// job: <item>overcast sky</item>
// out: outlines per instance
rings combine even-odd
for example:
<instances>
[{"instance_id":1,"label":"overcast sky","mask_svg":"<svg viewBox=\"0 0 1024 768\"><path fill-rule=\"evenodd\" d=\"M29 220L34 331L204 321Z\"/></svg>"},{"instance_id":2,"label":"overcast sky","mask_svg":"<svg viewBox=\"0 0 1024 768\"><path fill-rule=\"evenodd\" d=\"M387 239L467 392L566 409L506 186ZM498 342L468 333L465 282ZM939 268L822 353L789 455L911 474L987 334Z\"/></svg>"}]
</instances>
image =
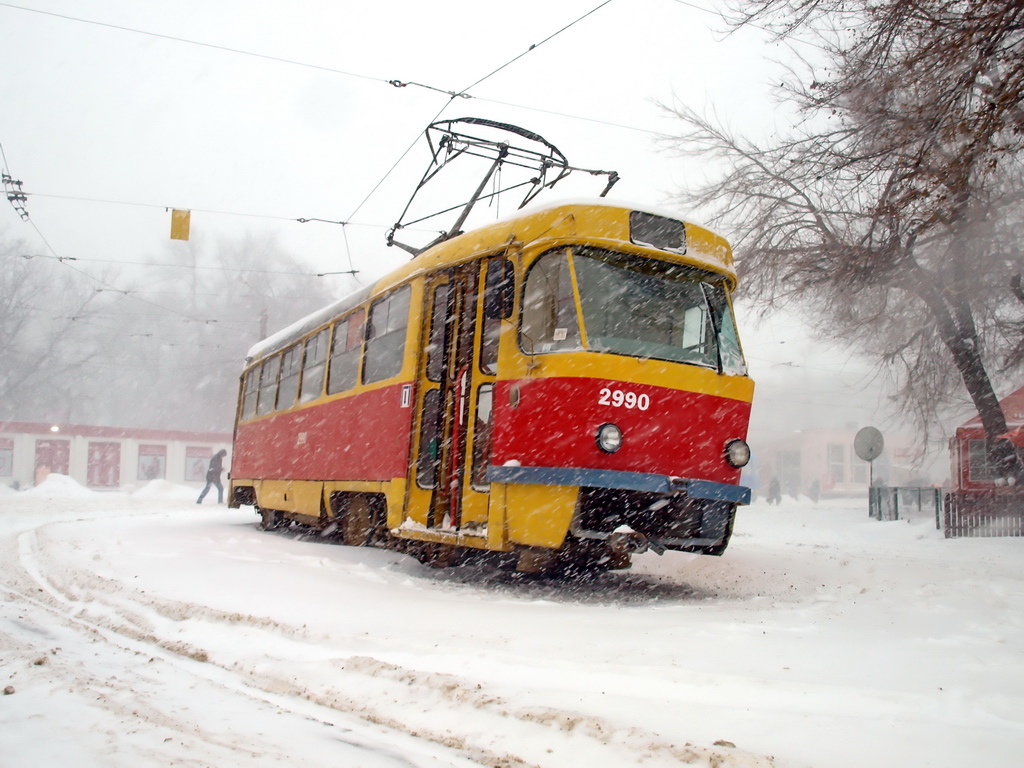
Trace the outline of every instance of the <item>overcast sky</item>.
<instances>
[{"instance_id":1,"label":"overcast sky","mask_svg":"<svg viewBox=\"0 0 1024 768\"><path fill-rule=\"evenodd\" d=\"M99 0L24 0L0 5L5 64L0 71L0 139L10 174L23 182L31 222L23 222L9 204L0 205L0 233L27 241L35 253L77 258L78 269L100 271L111 261L130 266L168 252L171 207L192 209L192 237L202 244L252 233L273 235L317 272L357 268L364 284L409 257L384 245L385 230L396 221L429 157L419 136L431 119L474 116L512 123L541 134L578 166L618 171L621 178L611 197L662 207L674 190L715 169L671 156L657 139L676 128L658 104L686 103L750 134L768 134L787 119L770 94L794 52L753 28L726 35L713 0L557 0L464 0L351 2L347 0L180 0L170 3ZM779 415L784 406L857 426L885 420L878 389L848 352L811 345L797 321L778 316L756 327L745 322L745 345L754 376L761 382L756 407L776 425L797 418ZM561 193L597 195L602 183L587 176ZM354 287L347 276L324 277L341 294ZM348 226L296 222L298 218L348 221ZM465 92L473 98L452 98L446 92Z\"/></svg>"},{"instance_id":2,"label":"overcast sky","mask_svg":"<svg viewBox=\"0 0 1024 768\"><path fill-rule=\"evenodd\" d=\"M389 2L251 1L133 3L102 0L28 0L0 6L6 60L0 80L0 136L11 175L23 181L31 217L57 255L134 261L165 248L171 207L193 209L193 233L205 239L247 230L270 230L318 268L341 267L348 259L340 226L296 223L297 218L345 219L351 257L368 278L406 256L384 249L384 230L396 220L427 158L425 145L416 146L375 193L365 200L433 118L475 116L517 124L541 134L563 151L574 165L618 171L622 178L614 196L654 205L686 181L688 167L658 146L657 136L675 128L655 103L678 101L716 111L741 127L771 114L767 85L773 69L767 58L787 51L767 44L756 29L725 36L715 15L673 0L601 0ZM8 233L39 241L8 206L0 216ZM520 58L455 100L437 90L459 92L523 53ZM569 194L600 191L599 182L588 180ZM528 49L574 21L573 26L532 50ZM388 80L422 84L396 88Z\"/></svg>"}]
</instances>

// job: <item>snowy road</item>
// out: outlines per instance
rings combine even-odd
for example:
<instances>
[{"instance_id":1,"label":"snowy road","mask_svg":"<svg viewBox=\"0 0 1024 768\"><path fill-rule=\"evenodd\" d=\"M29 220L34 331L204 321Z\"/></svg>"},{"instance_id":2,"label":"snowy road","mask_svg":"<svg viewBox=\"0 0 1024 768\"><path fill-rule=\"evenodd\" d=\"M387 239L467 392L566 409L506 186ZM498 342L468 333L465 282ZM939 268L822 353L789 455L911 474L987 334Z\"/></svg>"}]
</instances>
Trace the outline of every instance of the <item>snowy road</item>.
<instances>
[{"instance_id":1,"label":"snowy road","mask_svg":"<svg viewBox=\"0 0 1024 768\"><path fill-rule=\"evenodd\" d=\"M641 557L634 569L589 585L521 584L500 575L430 570L404 556L380 550L347 548L286 533L261 533L251 511L194 505L191 491L157 483L133 495L92 493L53 479L34 491L0 496L0 684L15 691L0 698L0 765L7 766L430 766L799 766L803 767L1011 765L1024 746L1024 540L943 540L929 520L874 523L859 506L787 501L781 509L757 505L741 511L733 544L722 559L673 554Z\"/></svg>"}]
</instances>

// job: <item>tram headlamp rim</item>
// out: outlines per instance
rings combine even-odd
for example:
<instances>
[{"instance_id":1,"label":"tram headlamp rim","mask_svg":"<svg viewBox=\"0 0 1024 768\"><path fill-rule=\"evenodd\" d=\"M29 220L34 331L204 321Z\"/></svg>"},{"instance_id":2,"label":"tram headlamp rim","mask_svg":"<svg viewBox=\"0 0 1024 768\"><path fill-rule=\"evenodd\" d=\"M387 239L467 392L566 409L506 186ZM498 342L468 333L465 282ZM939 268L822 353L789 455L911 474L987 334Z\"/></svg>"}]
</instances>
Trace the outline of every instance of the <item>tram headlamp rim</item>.
<instances>
[{"instance_id":1,"label":"tram headlamp rim","mask_svg":"<svg viewBox=\"0 0 1024 768\"><path fill-rule=\"evenodd\" d=\"M617 452L622 447L623 437L622 431L615 423L605 423L598 427L595 437L597 445L602 452L610 454Z\"/></svg>"},{"instance_id":2,"label":"tram headlamp rim","mask_svg":"<svg viewBox=\"0 0 1024 768\"><path fill-rule=\"evenodd\" d=\"M727 463L731 466L738 469L746 466L749 462L751 458L751 452L748 444L743 440L738 438L727 441L724 448L724 455Z\"/></svg>"}]
</instances>

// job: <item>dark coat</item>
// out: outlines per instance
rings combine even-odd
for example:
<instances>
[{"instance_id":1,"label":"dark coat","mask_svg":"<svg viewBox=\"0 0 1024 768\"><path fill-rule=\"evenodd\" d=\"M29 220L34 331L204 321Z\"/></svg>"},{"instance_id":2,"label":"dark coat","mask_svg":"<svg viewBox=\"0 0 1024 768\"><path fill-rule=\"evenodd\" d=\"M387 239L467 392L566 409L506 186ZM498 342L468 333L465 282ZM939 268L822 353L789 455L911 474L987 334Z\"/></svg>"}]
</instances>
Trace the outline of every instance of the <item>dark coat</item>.
<instances>
[{"instance_id":1,"label":"dark coat","mask_svg":"<svg viewBox=\"0 0 1024 768\"><path fill-rule=\"evenodd\" d=\"M223 472L223 462L224 452L218 452L211 458L206 477L207 482L219 482L221 473Z\"/></svg>"}]
</instances>

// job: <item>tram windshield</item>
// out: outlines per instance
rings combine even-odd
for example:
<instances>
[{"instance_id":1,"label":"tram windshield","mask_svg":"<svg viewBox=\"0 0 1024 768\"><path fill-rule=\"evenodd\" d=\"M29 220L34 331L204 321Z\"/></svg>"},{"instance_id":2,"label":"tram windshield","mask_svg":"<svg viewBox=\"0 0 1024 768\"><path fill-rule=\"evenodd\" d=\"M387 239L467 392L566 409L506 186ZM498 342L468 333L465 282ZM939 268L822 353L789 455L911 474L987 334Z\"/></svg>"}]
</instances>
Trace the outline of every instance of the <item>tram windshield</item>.
<instances>
[{"instance_id":1,"label":"tram windshield","mask_svg":"<svg viewBox=\"0 0 1024 768\"><path fill-rule=\"evenodd\" d=\"M533 265L526 280L521 331L521 346L529 354L581 349L698 365L734 374L746 372L723 279L713 273L688 266L591 248L578 247L548 253Z\"/></svg>"}]
</instances>

